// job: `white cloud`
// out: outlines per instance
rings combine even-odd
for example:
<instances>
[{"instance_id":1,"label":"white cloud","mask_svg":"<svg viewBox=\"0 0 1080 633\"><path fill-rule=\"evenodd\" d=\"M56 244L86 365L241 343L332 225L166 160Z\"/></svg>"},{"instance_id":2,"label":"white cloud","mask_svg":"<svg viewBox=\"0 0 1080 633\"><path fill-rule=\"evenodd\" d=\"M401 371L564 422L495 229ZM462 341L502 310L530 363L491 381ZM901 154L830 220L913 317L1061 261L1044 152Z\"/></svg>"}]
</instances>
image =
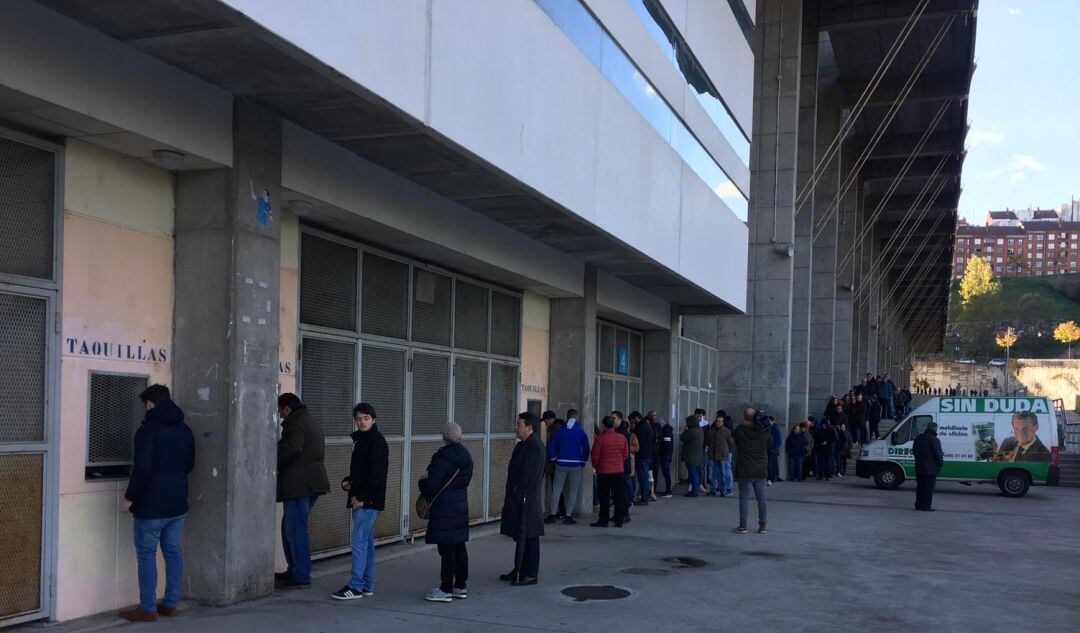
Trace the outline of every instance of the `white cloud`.
<instances>
[{"instance_id":1,"label":"white cloud","mask_svg":"<svg viewBox=\"0 0 1080 633\"><path fill-rule=\"evenodd\" d=\"M989 130L973 127L971 131L967 134L967 141L970 149L973 150L983 146L1000 144L1005 139L1005 132L995 123Z\"/></svg>"},{"instance_id":2,"label":"white cloud","mask_svg":"<svg viewBox=\"0 0 1080 633\"><path fill-rule=\"evenodd\" d=\"M1048 168L1031 156L1027 155L1014 154L1009 164L1008 168L1012 171L1021 171L1026 170L1038 172L1045 172Z\"/></svg>"},{"instance_id":3,"label":"white cloud","mask_svg":"<svg viewBox=\"0 0 1080 633\"><path fill-rule=\"evenodd\" d=\"M1048 172L1048 167L1030 155L1014 154L1007 165L998 167L988 170L982 170L975 173L978 178L988 180L995 180L1008 174L1010 184L1017 185L1024 181L1031 172Z\"/></svg>"},{"instance_id":4,"label":"white cloud","mask_svg":"<svg viewBox=\"0 0 1080 633\"><path fill-rule=\"evenodd\" d=\"M1009 15L1013 16L1018 15L1022 12L1019 8L1009 8L1008 11Z\"/></svg>"}]
</instances>

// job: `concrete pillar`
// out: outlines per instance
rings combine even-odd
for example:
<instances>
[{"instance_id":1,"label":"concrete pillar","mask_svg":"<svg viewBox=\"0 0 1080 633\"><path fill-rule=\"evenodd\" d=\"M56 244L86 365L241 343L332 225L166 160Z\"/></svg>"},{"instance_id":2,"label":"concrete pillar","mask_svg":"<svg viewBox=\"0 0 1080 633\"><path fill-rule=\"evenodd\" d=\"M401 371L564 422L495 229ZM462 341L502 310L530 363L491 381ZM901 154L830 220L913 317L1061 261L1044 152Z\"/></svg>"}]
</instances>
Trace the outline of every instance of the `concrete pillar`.
<instances>
[{"instance_id":1,"label":"concrete pillar","mask_svg":"<svg viewBox=\"0 0 1080 633\"><path fill-rule=\"evenodd\" d=\"M266 214L266 204L276 213L280 204L281 120L263 108L240 100L235 107L233 168L224 170L181 172L177 177L175 251L175 347L173 370L176 399L183 405L196 439L196 467L190 478L191 509L185 525L185 592L198 602L222 606L272 593L275 549L276 391L278 376L280 229L278 213Z\"/></svg>"},{"instance_id":2,"label":"concrete pillar","mask_svg":"<svg viewBox=\"0 0 1080 633\"><path fill-rule=\"evenodd\" d=\"M815 21L809 15L804 20L800 64L801 68L799 102L799 115L797 199L807 197L795 219L791 339L789 420L796 422L804 420L808 414L810 301L812 238L814 222L815 202L812 179L815 165L816 98L819 36Z\"/></svg>"},{"instance_id":3,"label":"concrete pillar","mask_svg":"<svg viewBox=\"0 0 1080 633\"><path fill-rule=\"evenodd\" d=\"M730 411L751 404L768 409L780 423L786 425L789 408L793 259L788 253L794 242L795 181L797 164L802 5L800 0L765 0L758 3L754 44L755 56L755 84L759 87L754 102L755 127L751 156L751 189L754 193L749 216L748 316L719 318L719 339L723 344L719 354L719 398Z\"/></svg>"},{"instance_id":4,"label":"concrete pillar","mask_svg":"<svg viewBox=\"0 0 1080 633\"><path fill-rule=\"evenodd\" d=\"M845 393L854 383L852 379L852 357L851 353L853 332L853 292L855 281L855 261L854 242L856 237L855 226L858 213L858 199L861 186L855 185L840 200L838 236L838 262L833 330L834 351L833 362L833 392L839 395ZM841 161L843 168L840 173L844 179L848 177L852 156L843 155Z\"/></svg>"},{"instance_id":5,"label":"concrete pillar","mask_svg":"<svg viewBox=\"0 0 1080 633\"><path fill-rule=\"evenodd\" d=\"M817 415L824 409L830 395L836 395L833 388L834 330L838 254L838 231L841 207L838 197L840 193L840 161L842 154L838 152L825 166L825 171L815 190L816 203L815 236L813 241L810 316L809 405L811 413ZM819 49L818 66L817 121L817 156L819 161L840 129L842 112L839 74L830 45L824 41Z\"/></svg>"},{"instance_id":6,"label":"concrete pillar","mask_svg":"<svg viewBox=\"0 0 1080 633\"><path fill-rule=\"evenodd\" d=\"M549 402L553 409L563 414L570 408L578 409L585 431L592 437L594 424L597 420L596 367L597 344L596 305L597 272L594 265L586 265L582 297L555 299L550 300L549 349ZM579 498L578 510L582 512L592 508L591 486L585 486ZM583 481L590 481L591 465L587 465Z\"/></svg>"}]
</instances>

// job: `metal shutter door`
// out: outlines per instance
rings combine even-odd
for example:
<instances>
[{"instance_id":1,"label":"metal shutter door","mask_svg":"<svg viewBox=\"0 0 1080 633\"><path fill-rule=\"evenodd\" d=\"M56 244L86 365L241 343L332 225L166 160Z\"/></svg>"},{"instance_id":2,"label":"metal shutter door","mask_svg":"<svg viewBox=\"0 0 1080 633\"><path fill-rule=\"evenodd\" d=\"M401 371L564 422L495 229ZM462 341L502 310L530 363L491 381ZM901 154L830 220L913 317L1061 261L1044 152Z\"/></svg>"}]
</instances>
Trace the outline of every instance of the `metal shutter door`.
<instances>
[{"instance_id":1,"label":"metal shutter door","mask_svg":"<svg viewBox=\"0 0 1080 633\"><path fill-rule=\"evenodd\" d=\"M640 390L641 384L637 382L631 381L628 385L628 409L632 411L636 410L640 412L642 407L640 397Z\"/></svg>"},{"instance_id":2,"label":"metal shutter door","mask_svg":"<svg viewBox=\"0 0 1080 633\"><path fill-rule=\"evenodd\" d=\"M327 443L325 447L325 456L324 463L331 485L331 493L321 497L312 509L309 518L310 548L312 554L320 554L348 548L350 539L350 520L351 512L345 506L347 494L338 492L337 482L349 475L352 447L352 443Z\"/></svg>"},{"instance_id":3,"label":"metal shutter door","mask_svg":"<svg viewBox=\"0 0 1080 633\"><path fill-rule=\"evenodd\" d=\"M455 358L454 371L454 420L465 434L486 433L488 391L487 361L468 358L459 356Z\"/></svg>"},{"instance_id":4,"label":"metal shutter door","mask_svg":"<svg viewBox=\"0 0 1080 633\"><path fill-rule=\"evenodd\" d=\"M614 398L613 399L614 385L612 379L602 378L599 381L597 402L598 400L597 422L599 422L613 410Z\"/></svg>"},{"instance_id":5,"label":"metal shutter door","mask_svg":"<svg viewBox=\"0 0 1080 633\"><path fill-rule=\"evenodd\" d=\"M346 437L355 430L350 412L355 404L355 378L356 344L305 337L301 349L300 386L302 400L320 423L327 437Z\"/></svg>"},{"instance_id":6,"label":"metal shutter door","mask_svg":"<svg viewBox=\"0 0 1080 633\"><path fill-rule=\"evenodd\" d=\"M361 329L362 333L405 340L408 333L409 286L409 265L401 262L365 252L363 256L361 315Z\"/></svg>"},{"instance_id":7,"label":"metal shutter door","mask_svg":"<svg viewBox=\"0 0 1080 633\"><path fill-rule=\"evenodd\" d=\"M507 469L513 450L517 443L516 439L511 438L507 439L492 439L490 446L490 458L488 470L490 479L488 499L489 503L489 517L493 518L501 515L505 496L505 490L507 475Z\"/></svg>"},{"instance_id":8,"label":"metal shutter door","mask_svg":"<svg viewBox=\"0 0 1080 633\"><path fill-rule=\"evenodd\" d=\"M410 449L411 457L409 487L409 493L414 500L419 493L417 482L424 477L432 456L443 444L442 440L434 441L420 441L412 440ZM414 535L426 531L427 521L419 518L415 511L415 504L410 501L408 510L409 516L409 532Z\"/></svg>"},{"instance_id":9,"label":"metal shutter door","mask_svg":"<svg viewBox=\"0 0 1080 633\"><path fill-rule=\"evenodd\" d=\"M627 381L623 380L614 380L613 401L613 405L614 409L622 412L625 416L629 414L628 403L628 386Z\"/></svg>"},{"instance_id":10,"label":"metal shutter door","mask_svg":"<svg viewBox=\"0 0 1080 633\"><path fill-rule=\"evenodd\" d=\"M48 280L53 279L55 204L55 157L52 152L0 137L0 226L4 227L0 234L0 272L22 276Z\"/></svg>"},{"instance_id":11,"label":"metal shutter door","mask_svg":"<svg viewBox=\"0 0 1080 633\"><path fill-rule=\"evenodd\" d=\"M456 283L455 304L454 347L458 348L482 352L488 352L488 304L489 290L457 279Z\"/></svg>"},{"instance_id":12,"label":"metal shutter door","mask_svg":"<svg viewBox=\"0 0 1080 633\"><path fill-rule=\"evenodd\" d=\"M365 344L362 348L361 359L361 400L370 404L375 408L378 417L376 421L383 436L402 436L404 432L405 382L405 351Z\"/></svg>"},{"instance_id":13,"label":"metal shutter door","mask_svg":"<svg viewBox=\"0 0 1080 633\"><path fill-rule=\"evenodd\" d=\"M301 323L350 331L356 331L357 287L357 250L349 246L305 233L301 235L299 319Z\"/></svg>"},{"instance_id":14,"label":"metal shutter door","mask_svg":"<svg viewBox=\"0 0 1080 633\"><path fill-rule=\"evenodd\" d=\"M412 436L423 435L440 435L449 419L449 403L450 361L449 356L414 352L412 370L411 414L411 432Z\"/></svg>"},{"instance_id":15,"label":"metal shutter door","mask_svg":"<svg viewBox=\"0 0 1080 633\"><path fill-rule=\"evenodd\" d=\"M516 420L519 412L517 408L518 380L519 368L515 365L508 365L497 363L491 364L490 413L490 429L492 434L515 432L516 428Z\"/></svg>"},{"instance_id":16,"label":"metal shutter door","mask_svg":"<svg viewBox=\"0 0 1080 633\"><path fill-rule=\"evenodd\" d=\"M375 538L380 539L399 537L402 531L402 480L404 447L402 441L390 441L389 446L389 463L387 481L385 506L384 511L380 513L375 522Z\"/></svg>"},{"instance_id":17,"label":"metal shutter door","mask_svg":"<svg viewBox=\"0 0 1080 633\"><path fill-rule=\"evenodd\" d=\"M491 348L490 353L517 358L520 354L521 298L500 292L492 291L492 301Z\"/></svg>"},{"instance_id":18,"label":"metal shutter door","mask_svg":"<svg viewBox=\"0 0 1080 633\"><path fill-rule=\"evenodd\" d=\"M418 268L414 268L412 307L412 333L411 340L419 342L440 345L449 347L451 343L451 330L452 278Z\"/></svg>"},{"instance_id":19,"label":"metal shutter door","mask_svg":"<svg viewBox=\"0 0 1080 633\"><path fill-rule=\"evenodd\" d=\"M481 520L484 515L484 490L487 467L484 449L484 440L480 439L463 440L462 444L469 452L473 462L473 474L467 491L469 512L469 520Z\"/></svg>"},{"instance_id":20,"label":"metal shutter door","mask_svg":"<svg viewBox=\"0 0 1080 633\"><path fill-rule=\"evenodd\" d=\"M41 608L41 594L42 510L43 506L42 495L44 456L40 454L0 454L0 519L0 557L6 573L0 574L0 620L37 611Z\"/></svg>"},{"instance_id":21,"label":"metal shutter door","mask_svg":"<svg viewBox=\"0 0 1080 633\"><path fill-rule=\"evenodd\" d=\"M46 402L48 301L42 298L0 292L0 378L0 443L17 442L44 442L45 410Z\"/></svg>"}]
</instances>

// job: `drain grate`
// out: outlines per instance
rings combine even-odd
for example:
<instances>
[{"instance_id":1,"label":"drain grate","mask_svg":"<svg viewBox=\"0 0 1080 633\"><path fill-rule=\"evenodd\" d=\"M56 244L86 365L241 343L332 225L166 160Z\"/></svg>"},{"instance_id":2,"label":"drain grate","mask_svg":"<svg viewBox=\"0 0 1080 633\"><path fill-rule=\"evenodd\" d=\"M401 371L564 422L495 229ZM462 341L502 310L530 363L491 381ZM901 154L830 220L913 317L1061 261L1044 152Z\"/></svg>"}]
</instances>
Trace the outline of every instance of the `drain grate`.
<instances>
[{"instance_id":1,"label":"drain grate","mask_svg":"<svg viewBox=\"0 0 1080 633\"><path fill-rule=\"evenodd\" d=\"M766 551L743 551L741 555L773 560L781 560L787 557L787 555L782 553Z\"/></svg>"},{"instance_id":2,"label":"drain grate","mask_svg":"<svg viewBox=\"0 0 1080 633\"><path fill-rule=\"evenodd\" d=\"M621 573L628 575L653 577L662 576L668 576L673 574L672 570L653 568L627 568L621 570Z\"/></svg>"},{"instance_id":3,"label":"drain grate","mask_svg":"<svg viewBox=\"0 0 1080 633\"><path fill-rule=\"evenodd\" d=\"M609 585L585 585L583 586L573 586L565 588L561 591L562 594L573 599L577 602L612 600L624 599L630 596L630 592L621 588Z\"/></svg>"},{"instance_id":4,"label":"drain grate","mask_svg":"<svg viewBox=\"0 0 1080 633\"><path fill-rule=\"evenodd\" d=\"M699 558L684 556L665 557L663 561L671 564L677 568L700 568L706 566L707 562Z\"/></svg>"}]
</instances>

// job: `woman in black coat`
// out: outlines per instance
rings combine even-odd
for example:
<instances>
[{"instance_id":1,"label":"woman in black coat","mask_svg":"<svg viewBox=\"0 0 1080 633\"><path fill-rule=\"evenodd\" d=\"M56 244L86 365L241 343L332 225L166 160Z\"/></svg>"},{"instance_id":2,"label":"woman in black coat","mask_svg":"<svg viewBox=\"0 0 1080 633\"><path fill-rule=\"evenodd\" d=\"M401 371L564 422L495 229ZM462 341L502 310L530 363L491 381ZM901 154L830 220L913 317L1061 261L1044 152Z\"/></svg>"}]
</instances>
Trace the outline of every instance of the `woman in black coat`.
<instances>
[{"instance_id":1,"label":"woman in black coat","mask_svg":"<svg viewBox=\"0 0 1080 633\"><path fill-rule=\"evenodd\" d=\"M436 544L441 558L441 585L426 595L425 600L436 602L451 602L455 599L467 599L468 557L466 546L469 536L469 512L467 491L473 472L473 461L469 452L461 443L462 432L458 424L450 422L443 430L444 445L433 456L425 477L418 482L420 493L425 498L432 501L425 540L426 544Z\"/></svg>"}]
</instances>

